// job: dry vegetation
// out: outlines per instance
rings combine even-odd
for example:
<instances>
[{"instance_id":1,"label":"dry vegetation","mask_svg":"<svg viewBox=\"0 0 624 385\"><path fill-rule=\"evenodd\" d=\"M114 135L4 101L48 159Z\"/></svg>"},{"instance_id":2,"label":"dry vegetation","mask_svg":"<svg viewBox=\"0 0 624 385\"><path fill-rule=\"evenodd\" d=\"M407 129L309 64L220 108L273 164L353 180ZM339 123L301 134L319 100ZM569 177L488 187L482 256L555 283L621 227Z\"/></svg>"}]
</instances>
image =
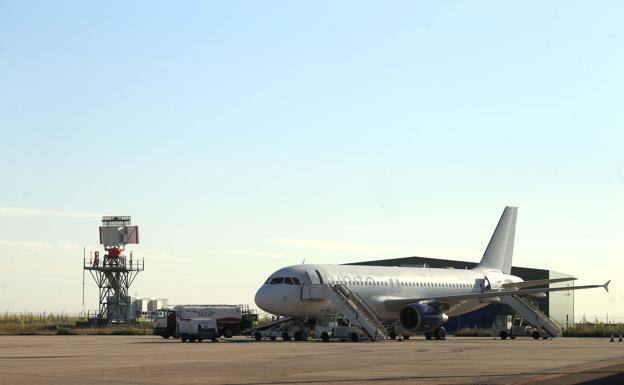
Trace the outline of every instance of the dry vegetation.
<instances>
[{"instance_id":1,"label":"dry vegetation","mask_svg":"<svg viewBox=\"0 0 624 385\"><path fill-rule=\"evenodd\" d=\"M74 316L68 316L60 314L43 314L23 313L17 314L5 313L0 315L0 335L133 335L152 334L152 328L151 323L147 322L140 322L130 328L126 325L116 325L96 328L94 327L80 328L76 327L76 323L81 318Z\"/></svg>"},{"instance_id":2,"label":"dry vegetation","mask_svg":"<svg viewBox=\"0 0 624 385\"><path fill-rule=\"evenodd\" d=\"M610 324L598 323L596 324L578 324L565 330L564 329L563 337L609 337L613 334L617 337L619 337L620 333L624 333L624 324Z\"/></svg>"},{"instance_id":3,"label":"dry vegetation","mask_svg":"<svg viewBox=\"0 0 624 385\"><path fill-rule=\"evenodd\" d=\"M617 339L621 332L624 336L624 324L607 324L599 323L597 324L578 324L572 327L570 327L564 330L563 335L565 337L609 337L613 334ZM455 333L455 336L466 337L491 337L491 329L468 328L464 328Z\"/></svg>"}]
</instances>

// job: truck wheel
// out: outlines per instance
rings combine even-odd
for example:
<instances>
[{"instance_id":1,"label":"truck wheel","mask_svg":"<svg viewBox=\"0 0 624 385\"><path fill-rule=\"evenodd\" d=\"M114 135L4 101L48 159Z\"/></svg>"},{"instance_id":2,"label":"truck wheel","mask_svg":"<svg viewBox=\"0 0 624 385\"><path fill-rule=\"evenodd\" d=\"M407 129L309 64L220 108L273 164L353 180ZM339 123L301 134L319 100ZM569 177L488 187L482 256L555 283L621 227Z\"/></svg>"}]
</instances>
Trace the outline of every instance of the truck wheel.
<instances>
[{"instance_id":1,"label":"truck wheel","mask_svg":"<svg viewBox=\"0 0 624 385\"><path fill-rule=\"evenodd\" d=\"M322 332L321 337L322 341L327 342L330 340L330 337L328 333L326 332Z\"/></svg>"},{"instance_id":2,"label":"truck wheel","mask_svg":"<svg viewBox=\"0 0 624 385\"><path fill-rule=\"evenodd\" d=\"M218 342L218 338L217 337L213 337L211 340L212 342L217 343Z\"/></svg>"},{"instance_id":3,"label":"truck wheel","mask_svg":"<svg viewBox=\"0 0 624 385\"><path fill-rule=\"evenodd\" d=\"M282 335L282 339L285 341L290 341L291 339L291 338L287 332L283 332Z\"/></svg>"},{"instance_id":4,"label":"truck wheel","mask_svg":"<svg viewBox=\"0 0 624 385\"><path fill-rule=\"evenodd\" d=\"M432 340L433 338L432 333L428 332L426 334L425 332L425 336L426 340Z\"/></svg>"},{"instance_id":5,"label":"truck wheel","mask_svg":"<svg viewBox=\"0 0 624 385\"><path fill-rule=\"evenodd\" d=\"M307 336L305 332L300 331L296 331L298 332L295 332L294 337L295 341L305 341L307 340Z\"/></svg>"},{"instance_id":6,"label":"truck wheel","mask_svg":"<svg viewBox=\"0 0 624 385\"><path fill-rule=\"evenodd\" d=\"M184 343L188 342L187 341L187 338L185 337L181 337L181 341Z\"/></svg>"},{"instance_id":7,"label":"truck wheel","mask_svg":"<svg viewBox=\"0 0 624 385\"><path fill-rule=\"evenodd\" d=\"M261 341L262 337L262 334L258 331L257 330L254 334L254 337L256 341Z\"/></svg>"},{"instance_id":8,"label":"truck wheel","mask_svg":"<svg viewBox=\"0 0 624 385\"><path fill-rule=\"evenodd\" d=\"M536 330L534 330L531 334L532 337L536 340L540 338L541 337L540 333Z\"/></svg>"},{"instance_id":9,"label":"truck wheel","mask_svg":"<svg viewBox=\"0 0 624 385\"><path fill-rule=\"evenodd\" d=\"M394 338L395 340L397 336L395 332L395 331L390 331L388 335L390 339L394 340Z\"/></svg>"},{"instance_id":10,"label":"truck wheel","mask_svg":"<svg viewBox=\"0 0 624 385\"><path fill-rule=\"evenodd\" d=\"M164 335L161 335L162 338L167 339L171 336L167 334L162 334Z\"/></svg>"},{"instance_id":11,"label":"truck wheel","mask_svg":"<svg viewBox=\"0 0 624 385\"><path fill-rule=\"evenodd\" d=\"M195 337L190 337L189 340L189 342L194 343L196 341Z\"/></svg>"},{"instance_id":12,"label":"truck wheel","mask_svg":"<svg viewBox=\"0 0 624 385\"><path fill-rule=\"evenodd\" d=\"M351 333L350 337L352 342L358 342L359 338L357 333L353 332L354 333Z\"/></svg>"},{"instance_id":13,"label":"truck wheel","mask_svg":"<svg viewBox=\"0 0 624 385\"><path fill-rule=\"evenodd\" d=\"M197 342L201 342L204 340L202 338L198 338L197 341Z\"/></svg>"},{"instance_id":14,"label":"truck wheel","mask_svg":"<svg viewBox=\"0 0 624 385\"><path fill-rule=\"evenodd\" d=\"M436 330L435 335L435 339L438 340L446 340L446 331L444 327L440 327L440 328Z\"/></svg>"},{"instance_id":15,"label":"truck wheel","mask_svg":"<svg viewBox=\"0 0 624 385\"><path fill-rule=\"evenodd\" d=\"M277 337L275 336L271 336L268 338L272 341L275 341Z\"/></svg>"},{"instance_id":16,"label":"truck wheel","mask_svg":"<svg viewBox=\"0 0 624 385\"><path fill-rule=\"evenodd\" d=\"M410 336L408 335L406 335L404 336L403 337L404 340L409 340L410 338Z\"/></svg>"},{"instance_id":17,"label":"truck wheel","mask_svg":"<svg viewBox=\"0 0 624 385\"><path fill-rule=\"evenodd\" d=\"M230 327L226 327L223 331L222 333L224 338L232 338L233 334L233 332L231 328Z\"/></svg>"},{"instance_id":18,"label":"truck wheel","mask_svg":"<svg viewBox=\"0 0 624 385\"><path fill-rule=\"evenodd\" d=\"M499 337L503 340L507 339L508 335L507 331L504 331L504 330L499 333Z\"/></svg>"}]
</instances>

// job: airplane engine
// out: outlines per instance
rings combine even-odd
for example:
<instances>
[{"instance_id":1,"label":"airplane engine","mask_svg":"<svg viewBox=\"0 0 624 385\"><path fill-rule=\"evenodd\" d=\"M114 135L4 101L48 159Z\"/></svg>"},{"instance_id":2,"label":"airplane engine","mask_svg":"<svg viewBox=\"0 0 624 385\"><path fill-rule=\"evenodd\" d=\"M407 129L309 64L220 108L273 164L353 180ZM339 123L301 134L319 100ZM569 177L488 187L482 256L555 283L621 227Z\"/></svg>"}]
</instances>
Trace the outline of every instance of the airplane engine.
<instances>
[{"instance_id":1,"label":"airplane engine","mask_svg":"<svg viewBox=\"0 0 624 385\"><path fill-rule=\"evenodd\" d=\"M430 332L445 324L448 320L448 316L436 308L432 306L424 304L411 304L406 306L400 311L399 320L402 327L407 331L417 333L417 332L422 333Z\"/></svg>"}]
</instances>

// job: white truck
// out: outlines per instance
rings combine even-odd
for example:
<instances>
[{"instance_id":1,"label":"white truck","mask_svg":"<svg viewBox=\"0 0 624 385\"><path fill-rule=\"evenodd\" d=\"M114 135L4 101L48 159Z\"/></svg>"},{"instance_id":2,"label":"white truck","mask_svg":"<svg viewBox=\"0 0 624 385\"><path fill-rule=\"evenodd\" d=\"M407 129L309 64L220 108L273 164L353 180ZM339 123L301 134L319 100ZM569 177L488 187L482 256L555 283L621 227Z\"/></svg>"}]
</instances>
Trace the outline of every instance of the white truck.
<instances>
[{"instance_id":1,"label":"white truck","mask_svg":"<svg viewBox=\"0 0 624 385\"><path fill-rule=\"evenodd\" d=\"M350 340L354 342L364 339L369 339L363 332L362 329L353 325L346 319L333 315L331 316L322 316L317 318L314 327L314 334L316 338L320 338L322 341L327 342L333 339L336 340L345 341Z\"/></svg>"},{"instance_id":2,"label":"white truck","mask_svg":"<svg viewBox=\"0 0 624 385\"><path fill-rule=\"evenodd\" d=\"M499 337L503 340L508 339L506 338L514 339L519 336L529 336L535 339L544 338L544 339L549 337L539 329L534 327L529 324L521 317L513 317L510 315L498 315L495 319L492 325L491 333L493 337Z\"/></svg>"},{"instance_id":3,"label":"white truck","mask_svg":"<svg viewBox=\"0 0 624 385\"><path fill-rule=\"evenodd\" d=\"M248 306L244 305L179 305L171 309L163 309L159 310L154 321L154 334L162 336L163 338L180 337L178 326L180 320L196 318L209 318L215 320L217 324L218 335L226 338L230 338L234 335L240 334L241 330L249 328L257 318L257 314L249 310Z\"/></svg>"},{"instance_id":4,"label":"white truck","mask_svg":"<svg viewBox=\"0 0 624 385\"><path fill-rule=\"evenodd\" d=\"M217 328L217 323L214 319L204 318L191 318L189 319L180 319L178 322L178 332L182 342L194 342L196 341L201 342L205 339L211 339L214 343L218 341L219 336Z\"/></svg>"}]
</instances>

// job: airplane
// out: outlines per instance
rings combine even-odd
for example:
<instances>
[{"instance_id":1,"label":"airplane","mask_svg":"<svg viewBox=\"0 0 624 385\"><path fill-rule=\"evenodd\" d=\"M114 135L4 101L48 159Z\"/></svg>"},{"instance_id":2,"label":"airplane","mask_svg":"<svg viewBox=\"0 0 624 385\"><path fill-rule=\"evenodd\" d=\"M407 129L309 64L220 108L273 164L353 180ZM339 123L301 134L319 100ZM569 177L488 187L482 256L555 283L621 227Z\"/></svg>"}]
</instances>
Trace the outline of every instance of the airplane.
<instances>
[{"instance_id":1,"label":"airplane","mask_svg":"<svg viewBox=\"0 0 624 385\"><path fill-rule=\"evenodd\" d=\"M346 286L350 291L357 293L380 321L397 321L405 331L415 334L425 334L428 338L443 339L446 334L443 326L449 318L471 312L497 302L504 296L545 296L545 292L567 291L602 287L608 292L609 281L602 285L592 285L550 288L536 287L577 279L573 277L525 281L520 277L511 275L511 271L517 212L517 207L508 207L504 209L501 217L479 264L475 268L465 270L455 269L350 265L304 264L285 267L274 272L258 290L255 296L255 303L261 309L272 314L291 317L315 317L335 313L337 308L330 300L302 299L303 285L325 284Z\"/></svg>"}]
</instances>

